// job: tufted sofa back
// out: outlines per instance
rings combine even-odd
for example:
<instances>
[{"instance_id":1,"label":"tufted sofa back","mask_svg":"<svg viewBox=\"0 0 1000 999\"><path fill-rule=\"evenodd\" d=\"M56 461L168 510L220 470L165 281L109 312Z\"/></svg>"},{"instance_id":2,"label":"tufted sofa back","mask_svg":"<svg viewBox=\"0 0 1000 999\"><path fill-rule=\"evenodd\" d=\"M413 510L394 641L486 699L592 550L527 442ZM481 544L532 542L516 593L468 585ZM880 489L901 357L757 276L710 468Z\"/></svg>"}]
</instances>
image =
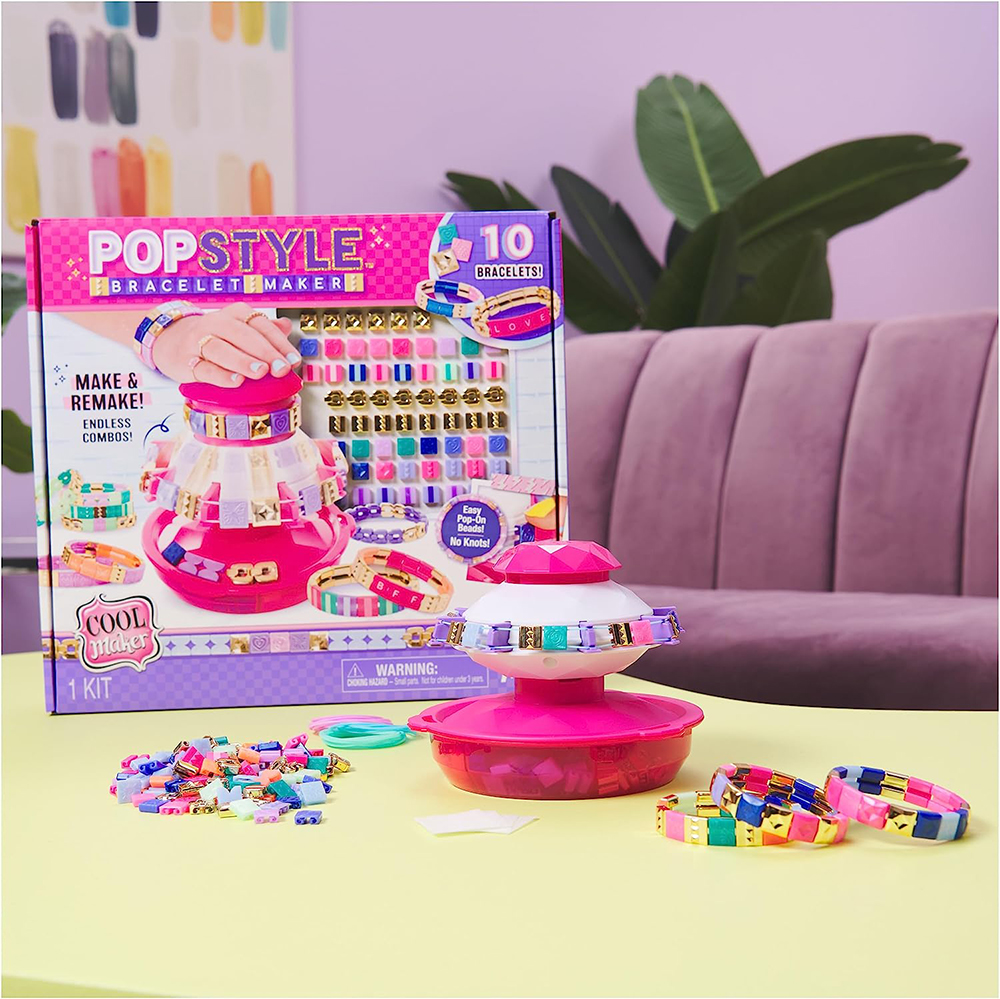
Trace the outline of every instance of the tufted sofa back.
<instances>
[{"instance_id":1,"label":"tufted sofa back","mask_svg":"<svg viewBox=\"0 0 1000 999\"><path fill-rule=\"evenodd\" d=\"M778 328L734 327L580 336L566 342L571 530L574 537L600 540L623 562L622 581L702 588L866 591L997 596L997 315L986 312L870 323L833 321L801 323Z\"/></svg>"}]
</instances>

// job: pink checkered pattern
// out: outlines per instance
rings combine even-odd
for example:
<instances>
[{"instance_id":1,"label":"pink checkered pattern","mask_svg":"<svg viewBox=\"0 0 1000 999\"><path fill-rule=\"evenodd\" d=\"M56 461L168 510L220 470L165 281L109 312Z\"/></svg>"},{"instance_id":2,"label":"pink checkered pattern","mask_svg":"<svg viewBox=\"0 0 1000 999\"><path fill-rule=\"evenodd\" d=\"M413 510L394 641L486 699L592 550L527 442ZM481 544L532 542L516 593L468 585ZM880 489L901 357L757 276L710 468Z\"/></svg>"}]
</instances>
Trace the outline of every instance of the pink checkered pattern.
<instances>
[{"instance_id":1,"label":"pink checkered pattern","mask_svg":"<svg viewBox=\"0 0 1000 999\"><path fill-rule=\"evenodd\" d=\"M363 237L356 245L356 254L363 259L364 292L270 293L265 296L224 294L197 296L199 302L222 305L236 298L248 298L261 305L285 303L334 305L358 303L412 304L415 284L428 277L428 252L441 215L379 215L352 216L218 217L60 219L44 220L39 223L39 266L44 277L42 306L52 310L100 310L141 306L162 300L163 296L118 298L91 296L88 257L88 234L93 229L110 230L123 237L136 228L147 228L160 235L168 228L186 229L198 236L206 229L220 230L274 228L283 233L287 228L317 229L320 251L326 257L329 230L334 227L360 227ZM254 245L254 267L249 273L276 274L273 257L263 240ZM176 276L192 278L210 276L198 264L199 253L179 265ZM305 272L302 237L292 251L290 273ZM236 244L230 245L230 268L211 276L236 276L241 274ZM104 276L114 278L134 277L119 260L106 265ZM36 262L28 252L29 304L34 305L32 276Z\"/></svg>"}]
</instances>

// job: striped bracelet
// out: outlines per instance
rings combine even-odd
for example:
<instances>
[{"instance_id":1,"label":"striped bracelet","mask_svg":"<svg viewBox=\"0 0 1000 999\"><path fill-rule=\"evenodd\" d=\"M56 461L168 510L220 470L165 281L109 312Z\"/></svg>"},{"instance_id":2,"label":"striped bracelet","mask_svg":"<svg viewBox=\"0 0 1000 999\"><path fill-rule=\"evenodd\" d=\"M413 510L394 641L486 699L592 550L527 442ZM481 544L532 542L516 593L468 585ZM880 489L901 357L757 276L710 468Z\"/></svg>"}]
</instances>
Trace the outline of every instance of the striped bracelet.
<instances>
[{"instance_id":1,"label":"striped bracelet","mask_svg":"<svg viewBox=\"0 0 1000 999\"><path fill-rule=\"evenodd\" d=\"M970 806L967 801L948 789L927 781L876 768L857 766L832 768L826 779L825 794L831 805L847 816L872 827L908 837L942 841L957 840L965 834L968 824Z\"/></svg>"},{"instance_id":2,"label":"striped bracelet","mask_svg":"<svg viewBox=\"0 0 1000 999\"><path fill-rule=\"evenodd\" d=\"M307 587L308 596L311 604L318 609L327 613L353 617L386 616L403 610L401 606L373 593L358 595L332 593L336 587L355 582L353 574L353 563L320 569L310 577ZM384 574L405 586L412 582L409 573L387 569Z\"/></svg>"},{"instance_id":3,"label":"striped bracelet","mask_svg":"<svg viewBox=\"0 0 1000 999\"><path fill-rule=\"evenodd\" d=\"M76 517L62 516L61 521L63 527L69 530L88 532L103 532L130 528L136 524L136 514L133 512L126 516L114 518L105 518L99 517L91 519Z\"/></svg>"},{"instance_id":4,"label":"striped bracelet","mask_svg":"<svg viewBox=\"0 0 1000 999\"><path fill-rule=\"evenodd\" d=\"M153 349L157 338L165 329L177 320L191 316L203 315L204 311L189 302L179 300L170 302L150 310L136 328L133 340L133 346L136 353L145 365L157 373L161 373L153 359Z\"/></svg>"},{"instance_id":5,"label":"striped bracelet","mask_svg":"<svg viewBox=\"0 0 1000 999\"><path fill-rule=\"evenodd\" d=\"M729 815L713 802L710 792L701 790L678 795L669 793L658 800L656 808L656 830L661 836L691 845L745 847L786 844L786 839L763 831L758 827Z\"/></svg>"}]
</instances>

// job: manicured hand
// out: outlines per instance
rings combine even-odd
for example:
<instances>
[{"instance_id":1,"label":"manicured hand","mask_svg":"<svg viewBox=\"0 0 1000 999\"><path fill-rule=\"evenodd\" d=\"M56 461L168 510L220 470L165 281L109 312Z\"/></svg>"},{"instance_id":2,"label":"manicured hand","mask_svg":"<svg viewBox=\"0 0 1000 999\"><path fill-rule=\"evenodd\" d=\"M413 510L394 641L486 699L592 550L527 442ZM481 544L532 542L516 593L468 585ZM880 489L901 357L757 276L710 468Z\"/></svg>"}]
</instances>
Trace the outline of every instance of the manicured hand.
<instances>
[{"instance_id":1,"label":"manicured hand","mask_svg":"<svg viewBox=\"0 0 1000 999\"><path fill-rule=\"evenodd\" d=\"M241 384L245 378L259 379L269 372L276 377L287 375L302 359L287 338L292 325L286 318L272 320L260 315L253 316L254 311L248 304L236 303L209 314L186 317L175 321L157 337L153 349L153 360L161 372L179 382L193 380L230 388Z\"/></svg>"}]
</instances>

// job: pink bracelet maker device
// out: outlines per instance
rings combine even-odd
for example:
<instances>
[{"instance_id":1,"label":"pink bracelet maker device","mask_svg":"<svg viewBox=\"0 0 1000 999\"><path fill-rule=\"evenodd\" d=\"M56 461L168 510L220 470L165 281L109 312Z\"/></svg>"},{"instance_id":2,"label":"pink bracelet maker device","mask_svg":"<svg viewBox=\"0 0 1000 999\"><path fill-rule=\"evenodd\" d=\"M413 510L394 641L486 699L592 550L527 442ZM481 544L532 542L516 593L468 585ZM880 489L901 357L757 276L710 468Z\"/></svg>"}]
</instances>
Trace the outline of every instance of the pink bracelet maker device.
<instances>
[{"instance_id":1,"label":"pink bracelet maker device","mask_svg":"<svg viewBox=\"0 0 1000 999\"><path fill-rule=\"evenodd\" d=\"M279 378L269 375L228 390L195 381L178 386L185 400L186 429L179 439L151 445L139 484L145 496L161 508L145 522L142 537L145 554L163 581L191 605L229 613L254 613L279 609L306 601L308 578L318 569L337 562L354 530L354 520L334 505L345 493L346 460L333 440L312 441L300 428L300 378L294 372Z\"/></svg>"},{"instance_id":2,"label":"pink bracelet maker device","mask_svg":"<svg viewBox=\"0 0 1000 999\"><path fill-rule=\"evenodd\" d=\"M676 645L681 631L674 608L651 608L630 590L610 580L610 572L621 565L609 551L594 542L524 542L477 566L497 585L466 610L442 617L434 628L432 644L455 646L474 661L514 680L514 692L441 703L408 719L411 729L430 733L433 756L450 782L464 790L501 797L551 799L606 797L645 791L671 782L689 753L693 728L704 719L698 706L672 697L605 690L605 676L625 669L656 644Z\"/></svg>"}]
</instances>

